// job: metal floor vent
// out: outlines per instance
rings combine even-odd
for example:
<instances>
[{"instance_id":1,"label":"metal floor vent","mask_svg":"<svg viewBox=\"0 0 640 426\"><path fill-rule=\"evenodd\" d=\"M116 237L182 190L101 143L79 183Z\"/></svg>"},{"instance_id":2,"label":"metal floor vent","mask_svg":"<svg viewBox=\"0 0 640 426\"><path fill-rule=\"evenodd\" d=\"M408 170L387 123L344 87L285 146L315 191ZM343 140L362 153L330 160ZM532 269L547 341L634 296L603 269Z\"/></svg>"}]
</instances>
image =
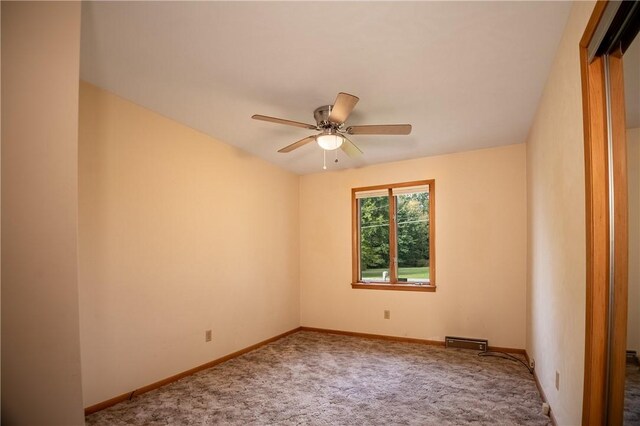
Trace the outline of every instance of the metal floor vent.
<instances>
[{"instance_id":1,"label":"metal floor vent","mask_svg":"<svg viewBox=\"0 0 640 426\"><path fill-rule=\"evenodd\" d=\"M448 348L454 348L469 349L481 351L486 351L488 348L488 340L484 339L467 338L461 337L445 336L445 346Z\"/></svg>"}]
</instances>

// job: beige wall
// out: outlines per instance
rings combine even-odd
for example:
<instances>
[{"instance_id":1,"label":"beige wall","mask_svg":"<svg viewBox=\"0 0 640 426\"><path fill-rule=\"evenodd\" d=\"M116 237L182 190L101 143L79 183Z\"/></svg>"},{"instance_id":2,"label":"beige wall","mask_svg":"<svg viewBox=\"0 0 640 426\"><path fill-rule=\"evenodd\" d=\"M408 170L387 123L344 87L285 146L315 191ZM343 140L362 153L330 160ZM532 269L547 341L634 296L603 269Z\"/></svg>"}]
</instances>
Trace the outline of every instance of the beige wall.
<instances>
[{"instance_id":1,"label":"beige wall","mask_svg":"<svg viewBox=\"0 0 640 426\"><path fill-rule=\"evenodd\" d=\"M528 246L527 351L536 362L537 375L559 424L581 424L584 360L586 257L585 238L585 187L580 66L578 44L594 6L593 2L576 2L573 6L537 111L527 142ZM555 386L556 370L560 375L559 391Z\"/></svg>"},{"instance_id":2,"label":"beige wall","mask_svg":"<svg viewBox=\"0 0 640 426\"><path fill-rule=\"evenodd\" d=\"M83 424L78 312L77 260L77 157L80 3L50 3L2 2L2 232L2 424L57 424L66 425Z\"/></svg>"},{"instance_id":3,"label":"beige wall","mask_svg":"<svg viewBox=\"0 0 640 426\"><path fill-rule=\"evenodd\" d=\"M86 407L207 362L297 327L299 323L298 177L225 144L83 82L80 89L79 192L80 302L84 400ZM206 329L213 329L213 342L205 343Z\"/></svg>"},{"instance_id":4,"label":"beige wall","mask_svg":"<svg viewBox=\"0 0 640 426\"><path fill-rule=\"evenodd\" d=\"M300 177L301 325L306 326L444 341L444 335L457 335L489 339L491 345L524 349L525 339L526 219L525 152L524 144L371 166L364 168L308 175ZM436 233L437 293L351 289L351 188L381 184L411 181L422 179L436 179ZM382 319L385 308L391 310L391 320Z\"/></svg>"},{"instance_id":5,"label":"beige wall","mask_svg":"<svg viewBox=\"0 0 640 426\"><path fill-rule=\"evenodd\" d=\"M628 170L629 212L629 271L628 308L627 349L636 351L640 354L640 128L627 129L628 156L627 160Z\"/></svg>"}]
</instances>

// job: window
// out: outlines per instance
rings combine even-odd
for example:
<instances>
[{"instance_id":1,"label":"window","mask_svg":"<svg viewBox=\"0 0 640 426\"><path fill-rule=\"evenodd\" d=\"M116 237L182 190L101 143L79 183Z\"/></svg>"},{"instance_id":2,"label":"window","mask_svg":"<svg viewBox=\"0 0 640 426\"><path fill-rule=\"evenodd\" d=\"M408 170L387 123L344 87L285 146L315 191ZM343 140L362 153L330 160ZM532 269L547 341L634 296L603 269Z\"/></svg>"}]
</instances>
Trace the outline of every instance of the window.
<instances>
[{"instance_id":1,"label":"window","mask_svg":"<svg viewBox=\"0 0 640 426\"><path fill-rule=\"evenodd\" d=\"M352 189L353 254L353 288L388 289L426 291L435 291L435 216L435 180L420 181Z\"/></svg>"}]
</instances>

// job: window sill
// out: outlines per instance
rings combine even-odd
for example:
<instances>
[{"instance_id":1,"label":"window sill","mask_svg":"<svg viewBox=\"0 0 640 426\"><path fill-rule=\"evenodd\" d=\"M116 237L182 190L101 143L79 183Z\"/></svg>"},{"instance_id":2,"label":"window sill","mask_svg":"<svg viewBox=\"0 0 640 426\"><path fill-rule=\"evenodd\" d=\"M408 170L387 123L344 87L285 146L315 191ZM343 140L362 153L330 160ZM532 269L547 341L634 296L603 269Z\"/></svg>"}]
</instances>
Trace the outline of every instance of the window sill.
<instances>
[{"instance_id":1,"label":"window sill","mask_svg":"<svg viewBox=\"0 0 640 426\"><path fill-rule=\"evenodd\" d=\"M353 289L360 289L383 290L415 291L430 292L436 292L436 286L429 284L399 284L377 283L368 283L358 282L351 284Z\"/></svg>"}]
</instances>

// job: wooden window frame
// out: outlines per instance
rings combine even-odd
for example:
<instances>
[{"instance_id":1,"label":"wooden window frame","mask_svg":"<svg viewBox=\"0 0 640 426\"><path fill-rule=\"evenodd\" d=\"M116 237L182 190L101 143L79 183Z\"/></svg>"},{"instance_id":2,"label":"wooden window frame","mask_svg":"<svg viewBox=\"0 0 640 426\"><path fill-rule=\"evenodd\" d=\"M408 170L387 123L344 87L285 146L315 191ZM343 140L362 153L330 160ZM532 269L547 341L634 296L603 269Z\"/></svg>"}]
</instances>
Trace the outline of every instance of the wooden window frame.
<instances>
[{"instance_id":1,"label":"wooden window frame","mask_svg":"<svg viewBox=\"0 0 640 426\"><path fill-rule=\"evenodd\" d=\"M436 288L435 224L435 179L423 180L365 187L353 188L351 196L352 212L352 288L357 289L390 290L434 292ZM412 283L398 282L397 271L397 241L396 231L397 227L395 213L396 207L395 199L392 195L392 189L417 186L428 185L429 189L429 277L428 283ZM389 223L390 231L389 236L390 254L390 262L394 264L390 269L390 282L364 282L360 280L360 235L358 211L358 200L355 193L367 191L383 190L387 189L390 198L389 209Z\"/></svg>"}]
</instances>

